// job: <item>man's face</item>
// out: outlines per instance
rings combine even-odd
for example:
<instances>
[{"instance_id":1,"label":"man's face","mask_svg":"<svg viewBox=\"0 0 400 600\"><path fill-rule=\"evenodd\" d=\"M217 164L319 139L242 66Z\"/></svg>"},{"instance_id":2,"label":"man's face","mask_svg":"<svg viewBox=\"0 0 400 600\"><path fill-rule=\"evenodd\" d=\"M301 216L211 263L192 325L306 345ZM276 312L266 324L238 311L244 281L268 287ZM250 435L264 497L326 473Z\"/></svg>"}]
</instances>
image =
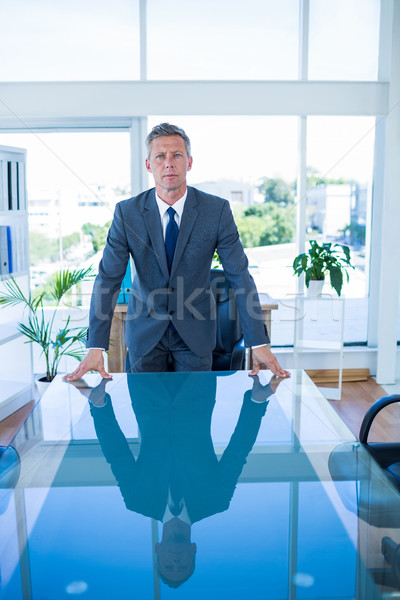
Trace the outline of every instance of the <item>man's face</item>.
<instances>
[{"instance_id":1,"label":"man's face","mask_svg":"<svg viewBox=\"0 0 400 600\"><path fill-rule=\"evenodd\" d=\"M177 200L180 196L178 194L183 195L186 189L186 175L192 166L192 157L188 157L185 142L180 135L175 135L171 136L161 136L152 140L150 147L150 158L146 159L146 167L149 172L153 174L158 195L163 199L168 199L162 195L177 191Z\"/></svg>"},{"instance_id":2,"label":"man's face","mask_svg":"<svg viewBox=\"0 0 400 600\"><path fill-rule=\"evenodd\" d=\"M166 541L156 545L155 550L158 555L159 561L159 572L167 579L174 582L178 582L186 580L192 572L194 568L194 557L196 553L196 544L184 540L180 541Z\"/></svg>"}]
</instances>

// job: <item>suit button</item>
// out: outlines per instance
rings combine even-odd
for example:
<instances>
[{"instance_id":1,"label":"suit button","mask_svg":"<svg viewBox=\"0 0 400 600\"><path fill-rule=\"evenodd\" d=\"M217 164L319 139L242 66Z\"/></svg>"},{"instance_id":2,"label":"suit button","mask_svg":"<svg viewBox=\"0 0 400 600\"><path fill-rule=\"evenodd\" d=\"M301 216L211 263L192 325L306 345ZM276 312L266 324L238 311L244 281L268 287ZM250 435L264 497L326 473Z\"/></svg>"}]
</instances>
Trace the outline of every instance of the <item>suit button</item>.
<instances>
[{"instance_id":1,"label":"suit button","mask_svg":"<svg viewBox=\"0 0 400 600\"><path fill-rule=\"evenodd\" d=\"M169 312L169 316L173 316L175 314L175 310L174 312L173 310Z\"/></svg>"},{"instance_id":2,"label":"suit button","mask_svg":"<svg viewBox=\"0 0 400 600\"><path fill-rule=\"evenodd\" d=\"M168 293L172 293L176 290L175 289L171 287L169 288L168 289Z\"/></svg>"}]
</instances>

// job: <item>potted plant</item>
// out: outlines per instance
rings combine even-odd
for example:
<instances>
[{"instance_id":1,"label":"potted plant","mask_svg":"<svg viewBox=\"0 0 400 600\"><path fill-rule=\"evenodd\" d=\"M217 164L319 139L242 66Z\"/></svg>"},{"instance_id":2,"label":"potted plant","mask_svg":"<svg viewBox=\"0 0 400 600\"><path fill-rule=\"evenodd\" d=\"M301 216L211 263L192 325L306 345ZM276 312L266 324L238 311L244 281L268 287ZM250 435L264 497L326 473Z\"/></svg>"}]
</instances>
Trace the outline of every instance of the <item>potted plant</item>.
<instances>
[{"instance_id":1,"label":"potted plant","mask_svg":"<svg viewBox=\"0 0 400 600\"><path fill-rule=\"evenodd\" d=\"M29 291L29 295L25 295L14 278L4 282L5 290L0 293L0 306L11 306L19 304L24 304L28 312L26 322L18 322L18 330L29 339L25 343L37 343L41 348L46 361L46 375L40 379L50 383L57 374L60 361L63 356L70 356L80 360L84 354L84 344L86 340L87 327L70 327L70 317L69 315L64 326L57 331L54 326L54 322L58 307L67 292L75 285L94 276L93 268L91 266L86 269L62 270L58 272L53 285L34 296ZM55 301L55 305L50 318L46 318L46 313L44 309L44 298L47 290Z\"/></svg>"},{"instance_id":2,"label":"potted plant","mask_svg":"<svg viewBox=\"0 0 400 600\"><path fill-rule=\"evenodd\" d=\"M320 244L315 240L310 240L308 252L299 254L293 261L293 266L294 274L300 276L303 272L305 275L305 284L308 289L312 281L318 281L322 282L321 289L325 278L325 274L329 273L331 285L340 297L343 283L343 276L344 272L349 282L348 268L354 268L350 261L350 247L340 244L324 243Z\"/></svg>"}]
</instances>

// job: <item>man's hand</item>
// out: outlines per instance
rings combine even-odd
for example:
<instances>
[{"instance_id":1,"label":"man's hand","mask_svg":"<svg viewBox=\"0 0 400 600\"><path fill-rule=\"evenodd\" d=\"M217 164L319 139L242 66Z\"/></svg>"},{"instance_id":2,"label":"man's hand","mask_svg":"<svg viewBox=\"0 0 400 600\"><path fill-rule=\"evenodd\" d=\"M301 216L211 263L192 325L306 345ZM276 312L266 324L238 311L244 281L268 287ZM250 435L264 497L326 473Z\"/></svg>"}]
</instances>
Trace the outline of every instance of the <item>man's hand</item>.
<instances>
[{"instance_id":1,"label":"man's hand","mask_svg":"<svg viewBox=\"0 0 400 600\"><path fill-rule=\"evenodd\" d=\"M64 376L62 380L69 381L74 381L82 377L89 371L96 371L100 374L102 378L111 379L112 377L105 371L102 350L100 349L89 349L88 353L75 370L71 373Z\"/></svg>"},{"instance_id":2,"label":"man's hand","mask_svg":"<svg viewBox=\"0 0 400 600\"><path fill-rule=\"evenodd\" d=\"M290 377L290 373L286 370L282 369L277 360L275 356L271 351L267 345L251 349L252 351L253 369L250 373L250 375L257 375L260 369L267 369L271 370L273 374L282 377Z\"/></svg>"}]
</instances>

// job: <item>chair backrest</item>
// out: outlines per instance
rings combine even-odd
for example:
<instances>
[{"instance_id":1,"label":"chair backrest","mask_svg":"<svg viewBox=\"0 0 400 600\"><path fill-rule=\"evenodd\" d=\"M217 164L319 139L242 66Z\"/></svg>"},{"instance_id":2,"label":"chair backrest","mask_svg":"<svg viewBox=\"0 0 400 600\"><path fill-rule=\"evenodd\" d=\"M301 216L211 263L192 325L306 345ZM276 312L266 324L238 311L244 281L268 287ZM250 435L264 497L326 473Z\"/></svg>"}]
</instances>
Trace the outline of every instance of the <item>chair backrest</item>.
<instances>
[{"instance_id":1,"label":"chair backrest","mask_svg":"<svg viewBox=\"0 0 400 600\"><path fill-rule=\"evenodd\" d=\"M368 436L374 420L382 409L392 404L400 403L400 394L393 394L395 395L386 396L374 402L367 411L361 424L359 437L360 441L384 470L385 468L389 477L399 490L400 488L400 442L368 442Z\"/></svg>"},{"instance_id":2,"label":"chair backrest","mask_svg":"<svg viewBox=\"0 0 400 600\"><path fill-rule=\"evenodd\" d=\"M214 296L216 303L217 335L216 344L213 354L213 361L212 368L214 371L221 370L239 370L245 368L245 350L242 331L234 293L230 287L223 270L212 269L210 273L210 280L211 290Z\"/></svg>"}]
</instances>

